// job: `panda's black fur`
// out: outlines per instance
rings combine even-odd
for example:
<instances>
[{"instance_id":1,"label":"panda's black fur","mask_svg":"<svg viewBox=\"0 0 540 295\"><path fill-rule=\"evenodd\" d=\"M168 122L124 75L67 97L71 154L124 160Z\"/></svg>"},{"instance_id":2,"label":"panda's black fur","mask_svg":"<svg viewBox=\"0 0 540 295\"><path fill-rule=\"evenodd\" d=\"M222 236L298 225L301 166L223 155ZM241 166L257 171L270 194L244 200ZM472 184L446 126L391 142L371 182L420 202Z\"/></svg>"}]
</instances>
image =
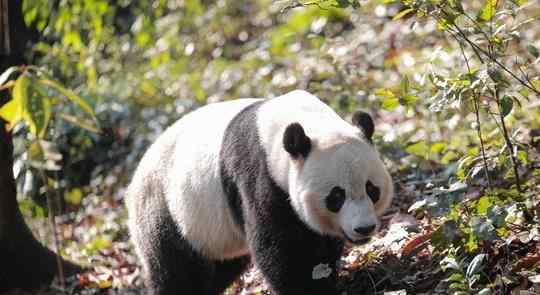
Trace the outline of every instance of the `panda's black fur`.
<instances>
[{"instance_id":1,"label":"panda's black fur","mask_svg":"<svg viewBox=\"0 0 540 295\"><path fill-rule=\"evenodd\" d=\"M249 106L238 114L227 128L220 157L223 185L236 221L246 232L250 244L251 252L269 284L274 288L274 294L307 294L335 294L335 279L333 275L325 279L313 280L312 275L313 267L321 263L334 266L341 253L343 242L338 239L319 235L308 228L298 217L291 206L288 194L276 185L269 173L265 154L258 137L255 119L258 109L263 102L258 102Z\"/></svg>"}]
</instances>

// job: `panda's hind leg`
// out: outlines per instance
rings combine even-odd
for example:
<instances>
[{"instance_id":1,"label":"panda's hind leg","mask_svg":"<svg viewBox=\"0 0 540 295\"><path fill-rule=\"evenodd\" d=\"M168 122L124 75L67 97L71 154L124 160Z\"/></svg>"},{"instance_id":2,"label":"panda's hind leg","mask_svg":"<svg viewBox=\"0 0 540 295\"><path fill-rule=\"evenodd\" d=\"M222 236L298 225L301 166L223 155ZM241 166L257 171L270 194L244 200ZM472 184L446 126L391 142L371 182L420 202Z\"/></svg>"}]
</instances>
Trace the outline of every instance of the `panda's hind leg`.
<instances>
[{"instance_id":1,"label":"panda's hind leg","mask_svg":"<svg viewBox=\"0 0 540 295\"><path fill-rule=\"evenodd\" d=\"M143 210L139 207L140 212L147 211L143 214L138 214L136 219L130 222L131 234L137 253L141 260L148 294L157 295L194 295L209 294L210 282L215 270L215 264L202 257L199 253L195 252L189 243L183 238L164 204L153 205L154 210ZM157 198L152 202L159 202Z\"/></svg>"},{"instance_id":2,"label":"panda's hind leg","mask_svg":"<svg viewBox=\"0 0 540 295\"><path fill-rule=\"evenodd\" d=\"M223 261L211 261L205 258L193 250L191 245L180 237L176 236L176 241L160 242L159 259L162 263L158 264L150 265L151 270L150 273L155 275L153 279L151 275L148 283L152 294L167 295L179 294L186 295L216 295L220 294L240 276L249 264L249 257L243 257L231 260Z\"/></svg>"},{"instance_id":3,"label":"panda's hind leg","mask_svg":"<svg viewBox=\"0 0 540 295\"><path fill-rule=\"evenodd\" d=\"M188 295L212 294L209 292L210 284L210 278L212 278L215 270L214 264L202 257L191 248L187 241L183 240L180 236L176 235L169 240L161 241L158 253L160 257L161 265L155 264L150 266L154 275L157 279L152 279L151 286L155 294L164 295L175 295L179 294Z\"/></svg>"}]
</instances>

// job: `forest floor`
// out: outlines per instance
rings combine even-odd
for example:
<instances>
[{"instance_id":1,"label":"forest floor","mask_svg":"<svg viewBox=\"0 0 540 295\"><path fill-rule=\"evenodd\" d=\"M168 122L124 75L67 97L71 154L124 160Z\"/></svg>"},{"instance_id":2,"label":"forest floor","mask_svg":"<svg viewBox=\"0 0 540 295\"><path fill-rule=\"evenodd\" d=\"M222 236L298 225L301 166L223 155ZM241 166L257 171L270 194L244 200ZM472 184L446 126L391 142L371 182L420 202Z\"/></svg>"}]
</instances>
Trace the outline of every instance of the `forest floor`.
<instances>
[{"instance_id":1,"label":"forest floor","mask_svg":"<svg viewBox=\"0 0 540 295\"><path fill-rule=\"evenodd\" d=\"M406 211L417 198L415 188L420 182L409 175L395 176L397 190L391 207L383 218L383 229L371 242L361 246L346 247L339 265L339 288L349 294L419 294L423 290L433 295L440 278L438 271L439 259L431 255L428 245L424 243L429 226ZM120 193L115 195L119 196L105 199L91 196L85 199L84 210L76 215L62 217L59 227L64 247L62 253L76 261L81 262L89 267L87 271L75 277L67 277L64 290L69 294L145 294L142 284L140 266L129 242L125 220L126 213ZM251 267L226 291L227 295L266 294L267 287L256 267ZM30 222L37 235L47 240L48 228L46 221L39 219ZM62 287L57 279L52 285L38 292L37 294L62 294ZM23 291L12 291L9 295L25 295L31 294ZM82 250L79 245L86 245Z\"/></svg>"},{"instance_id":2,"label":"forest floor","mask_svg":"<svg viewBox=\"0 0 540 295\"><path fill-rule=\"evenodd\" d=\"M440 266L444 256L434 248L429 239L435 229L429 217L417 215L410 209L415 203L424 199L435 187L437 176L432 167L424 169L407 170L393 175L396 189L395 197L388 212L383 218L383 227L378 236L369 243L361 246L347 247L339 263L339 289L348 294L379 294L392 295L415 294L450 294L446 277ZM59 226L63 241L63 254L89 266L89 270L75 277L66 278L65 289L68 294L145 294L142 284L140 267L129 242L125 221L126 214L120 192L107 199L95 197L85 199L84 212L62 219ZM267 294L267 287L257 269L252 267L226 291L227 295ZM530 260L511 259L515 263L533 264L538 262L538 256L529 253L539 252L540 244L539 240L531 240L526 242L513 244L515 254ZM539 285L525 284L514 286L515 292L507 293L521 295L540 294ZM56 280L51 286L37 294L62 294L62 289ZM14 291L7 295L24 295L29 294L22 291ZM34 224L34 228L48 228L44 224L38 225ZM46 233L37 231L43 237ZM86 245L82 250L79 245Z\"/></svg>"}]
</instances>

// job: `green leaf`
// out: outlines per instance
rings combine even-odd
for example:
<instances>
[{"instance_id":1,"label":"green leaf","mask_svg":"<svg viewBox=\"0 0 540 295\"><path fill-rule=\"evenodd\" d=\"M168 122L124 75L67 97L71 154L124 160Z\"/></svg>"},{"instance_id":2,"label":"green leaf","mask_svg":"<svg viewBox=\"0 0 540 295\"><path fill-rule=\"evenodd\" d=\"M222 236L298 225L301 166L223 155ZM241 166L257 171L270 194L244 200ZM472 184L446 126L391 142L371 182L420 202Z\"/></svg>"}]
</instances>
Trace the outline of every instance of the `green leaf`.
<instances>
[{"instance_id":1,"label":"green leaf","mask_svg":"<svg viewBox=\"0 0 540 295\"><path fill-rule=\"evenodd\" d=\"M518 150L520 151L517 151L516 155L520 163L525 164L525 165L529 164L528 154L527 151L522 150Z\"/></svg>"},{"instance_id":2,"label":"green leaf","mask_svg":"<svg viewBox=\"0 0 540 295\"><path fill-rule=\"evenodd\" d=\"M419 141L419 142L409 145L405 150L409 153L415 155L425 158L427 158L429 154L430 149L428 145L423 141Z\"/></svg>"},{"instance_id":3,"label":"green leaf","mask_svg":"<svg viewBox=\"0 0 540 295\"><path fill-rule=\"evenodd\" d=\"M24 74L19 77L15 83L13 90L13 99L17 100L21 102L26 102L26 101L28 97L28 87L30 83L30 81L29 77L25 74ZM20 105L24 107L25 104L24 103Z\"/></svg>"},{"instance_id":4,"label":"green leaf","mask_svg":"<svg viewBox=\"0 0 540 295\"><path fill-rule=\"evenodd\" d=\"M75 51L79 51L83 46L83 41L82 43L81 37L77 31L69 31L63 35L63 38L62 43L72 47Z\"/></svg>"},{"instance_id":5,"label":"green leaf","mask_svg":"<svg viewBox=\"0 0 540 295\"><path fill-rule=\"evenodd\" d=\"M487 69L487 73L490 78L495 82L500 82L505 80L504 76L503 75L500 70L493 66L492 66Z\"/></svg>"},{"instance_id":6,"label":"green leaf","mask_svg":"<svg viewBox=\"0 0 540 295\"><path fill-rule=\"evenodd\" d=\"M27 75L23 74L16 80L13 88L12 95L12 99L0 109L0 116L6 120L10 125L12 127L25 118L25 110L27 102L28 96L29 79Z\"/></svg>"},{"instance_id":7,"label":"green leaf","mask_svg":"<svg viewBox=\"0 0 540 295\"><path fill-rule=\"evenodd\" d=\"M442 157L440 161L443 164L448 164L453 161L457 158L458 158L459 154L454 151L450 150L451 151L446 152Z\"/></svg>"},{"instance_id":8,"label":"green leaf","mask_svg":"<svg viewBox=\"0 0 540 295\"><path fill-rule=\"evenodd\" d=\"M39 7L35 6L28 10L25 10L24 13L24 21L27 26L31 26L33 22L34 22L38 15L38 8ZM29 1L24 1L25 3Z\"/></svg>"},{"instance_id":9,"label":"green leaf","mask_svg":"<svg viewBox=\"0 0 540 295\"><path fill-rule=\"evenodd\" d=\"M136 41L138 46L142 48L144 48L149 43L151 39L151 35L147 32L144 31L137 34L136 35Z\"/></svg>"},{"instance_id":10,"label":"green leaf","mask_svg":"<svg viewBox=\"0 0 540 295\"><path fill-rule=\"evenodd\" d=\"M503 74L498 68L494 66L490 66L489 68L488 66L487 72L488 76L495 82L497 83L497 86L502 87L507 87L511 84L510 83Z\"/></svg>"},{"instance_id":11,"label":"green leaf","mask_svg":"<svg viewBox=\"0 0 540 295\"><path fill-rule=\"evenodd\" d=\"M52 88L57 91L70 100L80 107L83 111L92 116L93 119L95 119L95 115L93 110L91 106L83 99L72 91L63 87L57 82L53 80L44 78L39 80L38 79L38 83Z\"/></svg>"},{"instance_id":12,"label":"green leaf","mask_svg":"<svg viewBox=\"0 0 540 295\"><path fill-rule=\"evenodd\" d=\"M466 278L470 278L475 274L479 272L483 264L487 257L487 254L482 253L475 256L469 265L466 272Z\"/></svg>"},{"instance_id":13,"label":"green leaf","mask_svg":"<svg viewBox=\"0 0 540 295\"><path fill-rule=\"evenodd\" d=\"M411 13L415 11L413 8L408 8L401 11L393 17L393 20L398 20Z\"/></svg>"},{"instance_id":14,"label":"green leaf","mask_svg":"<svg viewBox=\"0 0 540 295\"><path fill-rule=\"evenodd\" d=\"M85 249L91 253L93 253L99 250L110 248L112 245L111 239L107 236L103 235L99 236L98 236L92 241L85 246Z\"/></svg>"},{"instance_id":15,"label":"green leaf","mask_svg":"<svg viewBox=\"0 0 540 295\"><path fill-rule=\"evenodd\" d=\"M448 286L449 289L452 290L467 290L467 285L466 285L463 283L459 283L455 282L457 283L453 283ZM454 294L456 294L455 292Z\"/></svg>"},{"instance_id":16,"label":"green leaf","mask_svg":"<svg viewBox=\"0 0 540 295\"><path fill-rule=\"evenodd\" d=\"M500 107L501 111L503 117L505 117L512 111L513 107L513 101L512 97L506 95L501 99L500 103Z\"/></svg>"},{"instance_id":17,"label":"green leaf","mask_svg":"<svg viewBox=\"0 0 540 295\"><path fill-rule=\"evenodd\" d=\"M486 0L482 9L480 13L479 18L484 21L488 21L492 19L496 13L497 8L498 0Z\"/></svg>"},{"instance_id":18,"label":"green leaf","mask_svg":"<svg viewBox=\"0 0 540 295\"><path fill-rule=\"evenodd\" d=\"M83 197L83 193L80 188L75 188L70 191L65 193L64 197L67 202L73 205L80 205Z\"/></svg>"},{"instance_id":19,"label":"green leaf","mask_svg":"<svg viewBox=\"0 0 540 295\"><path fill-rule=\"evenodd\" d=\"M493 241L499 238L497 236L495 230L495 229L491 221L484 217L476 216L474 217L473 217L470 223L470 226L473 231L473 235L480 240L484 240Z\"/></svg>"},{"instance_id":20,"label":"green leaf","mask_svg":"<svg viewBox=\"0 0 540 295\"><path fill-rule=\"evenodd\" d=\"M540 56L540 52L539 51L534 45L530 44L526 46L527 51L536 58L538 58Z\"/></svg>"},{"instance_id":21,"label":"green leaf","mask_svg":"<svg viewBox=\"0 0 540 295\"><path fill-rule=\"evenodd\" d=\"M406 94L401 97L399 101L402 105L409 107L413 107L418 99L418 97L414 95L408 94Z\"/></svg>"},{"instance_id":22,"label":"green leaf","mask_svg":"<svg viewBox=\"0 0 540 295\"><path fill-rule=\"evenodd\" d=\"M387 89L378 89L376 90L375 91L375 95L381 98L382 98L382 107L386 110L391 111L395 109L400 104L399 99L391 90Z\"/></svg>"},{"instance_id":23,"label":"green leaf","mask_svg":"<svg viewBox=\"0 0 540 295\"><path fill-rule=\"evenodd\" d=\"M449 289L454 290L466 290L467 288L465 284L463 283L454 282L449 285Z\"/></svg>"},{"instance_id":24,"label":"green leaf","mask_svg":"<svg viewBox=\"0 0 540 295\"><path fill-rule=\"evenodd\" d=\"M401 81L400 84L400 95L399 100L398 102L402 105L409 107L413 106L418 99L415 95L410 94L410 90L411 86L409 80L407 76L404 76ZM394 103L393 99L391 103Z\"/></svg>"},{"instance_id":25,"label":"green leaf","mask_svg":"<svg viewBox=\"0 0 540 295\"><path fill-rule=\"evenodd\" d=\"M476 203L475 209L479 215L485 215L487 214L488 210L493 204L490 197L486 196L482 196Z\"/></svg>"},{"instance_id":26,"label":"green leaf","mask_svg":"<svg viewBox=\"0 0 540 295\"><path fill-rule=\"evenodd\" d=\"M12 126L20 120L24 120L29 128L29 132L35 136L40 138L44 137L46 129L51 117L51 107L50 98L46 95L46 91L42 89L38 92L36 87L39 87L33 77L24 73L17 80L13 89L13 99L15 107L13 105L9 106L11 112L10 123Z\"/></svg>"},{"instance_id":27,"label":"green leaf","mask_svg":"<svg viewBox=\"0 0 540 295\"><path fill-rule=\"evenodd\" d=\"M388 110L386 111L391 111L398 107L400 105L399 100L396 96L395 98L390 98L384 99L382 105L383 109Z\"/></svg>"},{"instance_id":28,"label":"green leaf","mask_svg":"<svg viewBox=\"0 0 540 295\"><path fill-rule=\"evenodd\" d=\"M488 219L495 227L499 228L503 227L506 223L506 218L508 215L508 211L497 205L491 207L487 210L487 214L486 214Z\"/></svg>"},{"instance_id":29,"label":"green leaf","mask_svg":"<svg viewBox=\"0 0 540 295\"><path fill-rule=\"evenodd\" d=\"M44 138L46 134L48 124L49 124L52 114L52 106L51 99L43 88L32 79L31 80L27 104L27 111L25 116L27 116L29 122L31 122L30 128L30 132L35 136L39 138Z\"/></svg>"},{"instance_id":30,"label":"green leaf","mask_svg":"<svg viewBox=\"0 0 540 295\"><path fill-rule=\"evenodd\" d=\"M349 0L335 0L335 7L342 8L346 8L352 5L351 4L349 1Z\"/></svg>"},{"instance_id":31,"label":"green leaf","mask_svg":"<svg viewBox=\"0 0 540 295\"><path fill-rule=\"evenodd\" d=\"M465 249L470 252L476 251L478 248L478 240L476 235L474 234L468 234L464 246Z\"/></svg>"},{"instance_id":32,"label":"green leaf","mask_svg":"<svg viewBox=\"0 0 540 295\"><path fill-rule=\"evenodd\" d=\"M39 102L41 107L37 112L30 114L33 116L36 123L37 133L37 137L43 139L46 134L47 128L52 116L52 99L48 95L47 91L40 85L36 83L32 83L32 89L35 90L35 95L31 96L36 98L41 101Z\"/></svg>"},{"instance_id":33,"label":"green leaf","mask_svg":"<svg viewBox=\"0 0 540 295\"><path fill-rule=\"evenodd\" d=\"M375 95L379 97L384 99L389 98L395 98L396 96L392 91L388 89L380 88L375 90Z\"/></svg>"},{"instance_id":34,"label":"green leaf","mask_svg":"<svg viewBox=\"0 0 540 295\"><path fill-rule=\"evenodd\" d=\"M19 104L20 102L14 99L12 99L9 101L0 108L0 117L9 123L12 128L16 123L23 117L19 115L19 111L20 107Z\"/></svg>"},{"instance_id":35,"label":"green leaf","mask_svg":"<svg viewBox=\"0 0 540 295\"><path fill-rule=\"evenodd\" d=\"M433 143L430 148L430 151L435 154L439 154L443 152L447 147L447 144L444 142L435 142L437 143Z\"/></svg>"},{"instance_id":36,"label":"green leaf","mask_svg":"<svg viewBox=\"0 0 540 295\"><path fill-rule=\"evenodd\" d=\"M445 281L450 282L463 282L464 278L464 277L461 273L457 272L455 273L454 273L449 277L446 279L445 280Z\"/></svg>"},{"instance_id":37,"label":"green leaf","mask_svg":"<svg viewBox=\"0 0 540 295\"><path fill-rule=\"evenodd\" d=\"M29 93L26 107L26 111L24 113L24 117L28 125L30 133L37 137L38 135L38 128L41 132L43 120L40 118L40 114L42 114L43 104L43 100L41 100L39 96L36 96L34 92L29 89Z\"/></svg>"}]
</instances>

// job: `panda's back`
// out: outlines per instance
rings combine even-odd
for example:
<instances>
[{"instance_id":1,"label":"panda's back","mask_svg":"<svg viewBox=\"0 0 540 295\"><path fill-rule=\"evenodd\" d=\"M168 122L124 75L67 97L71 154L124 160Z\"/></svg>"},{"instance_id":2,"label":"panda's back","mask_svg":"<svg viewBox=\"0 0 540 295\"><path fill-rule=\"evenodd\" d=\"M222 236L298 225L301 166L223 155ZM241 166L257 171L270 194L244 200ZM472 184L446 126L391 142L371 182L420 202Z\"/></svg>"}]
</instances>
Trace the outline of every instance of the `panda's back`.
<instances>
[{"instance_id":1,"label":"panda's back","mask_svg":"<svg viewBox=\"0 0 540 295\"><path fill-rule=\"evenodd\" d=\"M221 182L219 166L219 157L224 134L231 120L245 108L260 99L238 99L238 100L209 104L186 115L167 129L146 152L138 167L128 191L127 197L140 199L127 201L130 213L130 222L135 228L137 223L144 222L144 216L151 213L145 210L160 199L164 200L172 217L184 239L190 242L193 247L209 258L224 259L241 256L247 254L247 250L242 230L234 223ZM139 192L145 192L142 197Z\"/></svg>"}]
</instances>

